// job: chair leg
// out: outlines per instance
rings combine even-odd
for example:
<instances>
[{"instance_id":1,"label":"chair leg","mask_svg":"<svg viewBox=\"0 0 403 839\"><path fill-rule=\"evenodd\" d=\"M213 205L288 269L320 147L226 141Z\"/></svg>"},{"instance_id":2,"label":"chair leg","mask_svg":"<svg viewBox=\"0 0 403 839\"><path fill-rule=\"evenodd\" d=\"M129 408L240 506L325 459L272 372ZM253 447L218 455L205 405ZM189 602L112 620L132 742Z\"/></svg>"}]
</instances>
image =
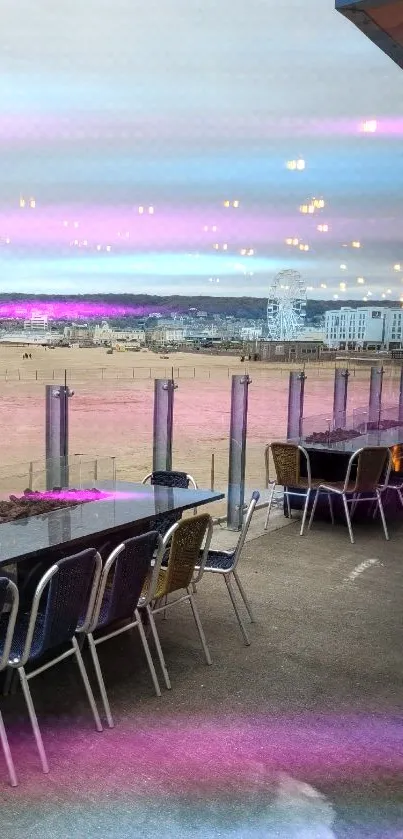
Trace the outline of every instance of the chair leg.
<instances>
[{"instance_id":1,"label":"chair leg","mask_svg":"<svg viewBox=\"0 0 403 839\"><path fill-rule=\"evenodd\" d=\"M269 519L270 514L273 501L276 484L277 483L273 482L268 504L267 513L264 526L264 530L267 530Z\"/></svg>"},{"instance_id":2,"label":"chair leg","mask_svg":"<svg viewBox=\"0 0 403 839\"><path fill-rule=\"evenodd\" d=\"M308 509L309 503L311 491L312 490L308 489L306 494L306 498L303 513L302 521L301 525L300 534L302 537L304 530L305 525Z\"/></svg>"},{"instance_id":3,"label":"chair leg","mask_svg":"<svg viewBox=\"0 0 403 839\"><path fill-rule=\"evenodd\" d=\"M151 655L144 629L141 616L137 608L135 612L135 617L137 621L140 636L145 654L154 686L155 690L157 696L161 696L161 692L153 661Z\"/></svg>"},{"instance_id":4,"label":"chair leg","mask_svg":"<svg viewBox=\"0 0 403 839\"><path fill-rule=\"evenodd\" d=\"M238 622L244 641L245 645L249 646L251 642L249 638L237 605L230 581L226 575L223 575L226 586L237 618Z\"/></svg>"},{"instance_id":5,"label":"chair leg","mask_svg":"<svg viewBox=\"0 0 403 839\"><path fill-rule=\"evenodd\" d=\"M249 616L251 623L255 623L255 618L247 597L236 570L233 571L234 578Z\"/></svg>"},{"instance_id":6,"label":"chair leg","mask_svg":"<svg viewBox=\"0 0 403 839\"><path fill-rule=\"evenodd\" d=\"M7 767L9 775L11 786L16 787L18 784L13 761L4 724L3 719L1 712L0 713L0 739L2 746Z\"/></svg>"},{"instance_id":7,"label":"chair leg","mask_svg":"<svg viewBox=\"0 0 403 839\"><path fill-rule=\"evenodd\" d=\"M161 667L167 689L171 689L171 685L168 672L162 650L153 614L151 608L147 604L146 609L150 624L153 637Z\"/></svg>"},{"instance_id":8,"label":"chair leg","mask_svg":"<svg viewBox=\"0 0 403 839\"><path fill-rule=\"evenodd\" d=\"M20 667L18 670L20 681L32 727L44 774L49 772L49 767L39 727L33 703L27 678L24 668Z\"/></svg>"},{"instance_id":9,"label":"chair leg","mask_svg":"<svg viewBox=\"0 0 403 839\"><path fill-rule=\"evenodd\" d=\"M351 543L354 544L354 537L351 522L346 495L342 492L342 496L345 513L350 539Z\"/></svg>"},{"instance_id":10,"label":"chair leg","mask_svg":"<svg viewBox=\"0 0 403 839\"><path fill-rule=\"evenodd\" d=\"M106 690L95 642L92 633L88 633L88 638L89 646L100 692L109 728L114 728L114 723Z\"/></svg>"},{"instance_id":11,"label":"chair leg","mask_svg":"<svg viewBox=\"0 0 403 839\"><path fill-rule=\"evenodd\" d=\"M387 540L389 540L389 536L385 517L383 505L381 497L381 492L378 490L376 490L377 500L383 526L386 541Z\"/></svg>"},{"instance_id":12,"label":"chair leg","mask_svg":"<svg viewBox=\"0 0 403 839\"><path fill-rule=\"evenodd\" d=\"M80 672L83 681L87 696L93 715L97 731L102 732L103 730L99 715L92 690L85 667L76 637L72 637L72 643L75 655Z\"/></svg>"},{"instance_id":13,"label":"chair leg","mask_svg":"<svg viewBox=\"0 0 403 839\"><path fill-rule=\"evenodd\" d=\"M288 490L287 492L285 488L284 491L286 496L287 510L288 514L288 518L292 519L292 515L290 501Z\"/></svg>"},{"instance_id":14,"label":"chair leg","mask_svg":"<svg viewBox=\"0 0 403 839\"><path fill-rule=\"evenodd\" d=\"M202 645L206 660L207 664L211 666L212 661L200 618L195 598L195 596L188 587L189 600L192 610L194 619L197 627L200 639Z\"/></svg>"},{"instance_id":15,"label":"chair leg","mask_svg":"<svg viewBox=\"0 0 403 839\"><path fill-rule=\"evenodd\" d=\"M331 520L332 526L334 526L334 517L333 502L331 493L329 491L328 496L329 509Z\"/></svg>"},{"instance_id":16,"label":"chair leg","mask_svg":"<svg viewBox=\"0 0 403 839\"><path fill-rule=\"evenodd\" d=\"M317 489L315 496L314 501L314 502L312 506L311 512L308 525L308 530L311 529L312 524L319 496L319 493Z\"/></svg>"}]
</instances>

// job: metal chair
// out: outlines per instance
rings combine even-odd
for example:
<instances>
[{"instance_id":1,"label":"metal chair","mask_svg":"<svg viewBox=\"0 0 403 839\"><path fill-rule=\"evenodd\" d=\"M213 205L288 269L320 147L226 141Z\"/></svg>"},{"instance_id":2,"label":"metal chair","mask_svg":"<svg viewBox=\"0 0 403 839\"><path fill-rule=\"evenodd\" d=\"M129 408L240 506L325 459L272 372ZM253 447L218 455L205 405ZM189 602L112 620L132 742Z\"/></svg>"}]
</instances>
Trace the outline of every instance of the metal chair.
<instances>
[{"instance_id":1,"label":"metal chair","mask_svg":"<svg viewBox=\"0 0 403 839\"><path fill-rule=\"evenodd\" d=\"M197 484L193 477L185 472L175 471L165 471L161 470L148 473L143 479L142 484L150 483L151 485L172 488L180 488L187 489L191 486L197 490ZM181 520L183 514L179 513L166 513L156 516L151 523L151 530L155 530L163 537L175 523ZM194 515L197 515L197 508L194 508Z\"/></svg>"},{"instance_id":2,"label":"metal chair","mask_svg":"<svg viewBox=\"0 0 403 839\"><path fill-rule=\"evenodd\" d=\"M106 691L96 647L100 644L135 627L138 629L157 696L161 695L160 688L144 630L141 617L137 607L146 578L150 571L152 561L155 550L162 540L158 533L154 531L127 540L114 549L104 565L100 581L94 612L89 627L83 631L87 635L100 691L109 727L113 728L114 724ZM125 623L112 631L94 638L94 632L103 631L118 621Z\"/></svg>"},{"instance_id":3,"label":"metal chair","mask_svg":"<svg viewBox=\"0 0 403 839\"><path fill-rule=\"evenodd\" d=\"M363 501L367 502L373 499L377 504L380 513L386 541L389 537L384 513L381 495L387 490L392 461L390 450L386 447L372 447L368 446L360 449L353 453L349 460L344 481L324 482L317 487L317 492L312 508L308 529L311 528L320 492L325 492L329 495L334 494L342 498L350 540L354 545L354 538L348 504L352 504L352 514L358 502ZM352 468L356 466L356 477L352 477ZM366 498L359 497L365 492ZM367 497L372 495L372 499Z\"/></svg>"},{"instance_id":4,"label":"metal chair","mask_svg":"<svg viewBox=\"0 0 403 839\"><path fill-rule=\"evenodd\" d=\"M8 666L8 662L19 604L19 599L18 590L14 582L7 577L0 577L0 672ZM18 783L2 715L0 710L0 738L8 771L11 785L15 787ZM7 604L11 609L6 612L4 608Z\"/></svg>"},{"instance_id":5,"label":"metal chair","mask_svg":"<svg viewBox=\"0 0 403 839\"><path fill-rule=\"evenodd\" d=\"M20 615L16 622L8 663L10 667L15 668L18 672L43 770L47 774L49 767L28 683L32 678L74 654L76 659L98 731L103 730L75 633L79 628L82 632L88 627L93 612L101 571L101 558L95 549L87 549L75 555L58 561L44 574L37 586L30 613ZM45 654L68 643L69 648L46 663L27 674L24 667L37 660ZM42 596L46 594L45 602L42 606Z\"/></svg>"},{"instance_id":6,"label":"metal chair","mask_svg":"<svg viewBox=\"0 0 403 839\"><path fill-rule=\"evenodd\" d=\"M242 529L236 546L233 551L227 551L209 550L205 564L204 573L210 572L221 575L226 585L239 625L245 644L250 646L250 641L239 610L236 601L232 585L232 580L234 580L237 586L249 616L251 623L255 622L252 610L238 575L237 567L249 528L253 514L260 497L259 491L254 491L248 508L246 514Z\"/></svg>"},{"instance_id":7,"label":"metal chair","mask_svg":"<svg viewBox=\"0 0 403 839\"><path fill-rule=\"evenodd\" d=\"M276 485L283 486L286 499L289 519L291 516L291 509L289 495L301 496L305 498L300 533L301 537L304 531L311 492L321 483L321 479L312 479L309 455L305 448L297 444L285 442L275 442L265 448L267 483L272 485L264 528L267 530ZM270 450L272 454L277 478L273 481L269 479L269 460ZM301 455L305 460L307 477L301 477L300 471ZM329 504L331 516L333 522L333 512L329 496ZM293 487L292 492L287 487Z\"/></svg>"},{"instance_id":8,"label":"metal chair","mask_svg":"<svg viewBox=\"0 0 403 839\"><path fill-rule=\"evenodd\" d=\"M202 576L211 540L213 528L211 516L205 513L178 522L167 532L159 547L153 571L145 587L143 601L138 604L146 610L158 655L166 686L170 690L171 685L156 626L154 616L184 602L189 601L207 663L212 663L196 603L195 597L196 591L195 586ZM168 544L170 548L167 566L163 569L162 564ZM201 563L200 556L204 539L205 541ZM172 595L178 595L172 600L167 599Z\"/></svg>"}]
</instances>

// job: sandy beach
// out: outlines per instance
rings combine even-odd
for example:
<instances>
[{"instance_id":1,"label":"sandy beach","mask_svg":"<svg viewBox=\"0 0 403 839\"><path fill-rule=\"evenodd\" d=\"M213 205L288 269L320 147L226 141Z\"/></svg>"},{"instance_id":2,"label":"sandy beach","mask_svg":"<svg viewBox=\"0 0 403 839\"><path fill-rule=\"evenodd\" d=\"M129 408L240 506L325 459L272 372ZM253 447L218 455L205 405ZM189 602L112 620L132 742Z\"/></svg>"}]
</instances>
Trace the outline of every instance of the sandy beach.
<instances>
[{"instance_id":1,"label":"sandy beach","mask_svg":"<svg viewBox=\"0 0 403 839\"><path fill-rule=\"evenodd\" d=\"M152 468L152 426L154 378L170 376L173 369L176 382L173 457L173 467L191 473L200 486L210 487L212 459L214 454L214 485L225 489L227 478L231 375L248 371L252 381L249 390L247 477L248 490L265 487L264 448L267 443L285 436L288 392L289 364L241 363L239 357L213 356L196 353L172 353L167 360L148 351L107 353L104 348L84 349L0 346L0 491L18 492L28 486L30 461L32 465L34 488L43 489L45 446L45 384L63 384L66 369L69 386L75 391L70 403L70 456L75 456L70 478L74 480L92 480L97 459L98 479L111 477L113 457L118 479L139 480ZM331 414L333 398L334 363L306 365L305 416L323 415L324 428ZM368 402L369 368L358 368L350 373L348 412ZM387 370L384 382L384 404L391 404L396 397L399 371ZM32 358L23 360L25 351L31 352Z\"/></svg>"}]
</instances>

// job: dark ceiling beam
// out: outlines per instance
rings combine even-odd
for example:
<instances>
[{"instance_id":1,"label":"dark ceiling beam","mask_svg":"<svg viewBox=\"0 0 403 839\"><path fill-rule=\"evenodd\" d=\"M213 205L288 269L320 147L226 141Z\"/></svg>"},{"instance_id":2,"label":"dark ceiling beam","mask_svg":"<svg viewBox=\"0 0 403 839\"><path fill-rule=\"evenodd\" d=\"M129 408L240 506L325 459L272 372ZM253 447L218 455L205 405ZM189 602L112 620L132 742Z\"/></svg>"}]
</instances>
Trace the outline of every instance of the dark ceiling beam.
<instances>
[{"instance_id":1,"label":"dark ceiling beam","mask_svg":"<svg viewBox=\"0 0 403 839\"><path fill-rule=\"evenodd\" d=\"M357 0L353 2L349 0L336 0L335 6L337 11L346 17L399 66L403 69L403 0Z\"/></svg>"}]
</instances>

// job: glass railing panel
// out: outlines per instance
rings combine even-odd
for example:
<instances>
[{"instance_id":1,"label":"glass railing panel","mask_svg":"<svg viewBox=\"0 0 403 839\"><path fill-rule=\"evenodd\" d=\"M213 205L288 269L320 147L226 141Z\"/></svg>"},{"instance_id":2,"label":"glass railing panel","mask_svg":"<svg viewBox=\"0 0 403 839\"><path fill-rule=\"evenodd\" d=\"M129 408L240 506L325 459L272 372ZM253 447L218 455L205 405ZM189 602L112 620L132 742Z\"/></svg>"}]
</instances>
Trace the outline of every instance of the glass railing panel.
<instances>
[{"instance_id":1,"label":"glass railing panel","mask_svg":"<svg viewBox=\"0 0 403 839\"><path fill-rule=\"evenodd\" d=\"M132 368L122 368L124 373L130 373L126 379L119 374L123 371L115 371L114 378L94 379L88 377L79 381L80 374L69 382L69 386L74 390L74 395L69 401L69 447L71 455L86 457L88 464L85 469L92 475L94 466L89 464L90 458L104 460L104 464L99 463L98 469L106 471L109 480L112 466L107 465L109 457L114 459L117 480L128 481L140 481L152 467L154 380L147 377L132 378Z\"/></svg>"},{"instance_id":2,"label":"glass railing panel","mask_svg":"<svg viewBox=\"0 0 403 839\"><path fill-rule=\"evenodd\" d=\"M228 471L231 393L231 383L226 370L224 374L215 372L208 378L187 379L183 377L176 380L177 387L174 398L173 469L186 472L192 475L200 488L211 488L227 493ZM211 505L211 514L216 515L226 515L226 501Z\"/></svg>"}]
</instances>

